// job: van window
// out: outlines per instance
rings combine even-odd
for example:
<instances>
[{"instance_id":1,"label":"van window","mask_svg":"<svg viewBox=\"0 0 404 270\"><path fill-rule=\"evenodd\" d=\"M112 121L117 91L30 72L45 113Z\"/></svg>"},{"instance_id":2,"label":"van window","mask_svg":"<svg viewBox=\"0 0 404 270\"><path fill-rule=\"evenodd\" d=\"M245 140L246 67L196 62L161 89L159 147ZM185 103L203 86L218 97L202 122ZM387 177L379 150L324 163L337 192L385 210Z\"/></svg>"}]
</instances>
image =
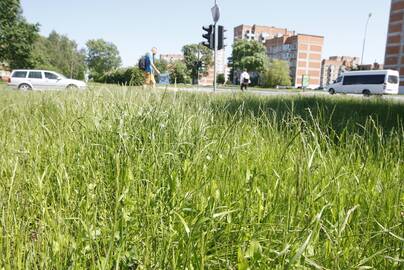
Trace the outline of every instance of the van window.
<instances>
[{"instance_id":1,"label":"van window","mask_svg":"<svg viewBox=\"0 0 404 270\"><path fill-rule=\"evenodd\" d=\"M336 83L340 83L342 81L342 77L338 77L335 82Z\"/></svg>"},{"instance_id":2,"label":"van window","mask_svg":"<svg viewBox=\"0 0 404 270\"><path fill-rule=\"evenodd\" d=\"M388 83L393 84L398 84L399 78L398 80L398 76L390 75L388 78Z\"/></svg>"},{"instance_id":3,"label":"van window","mask_svg":"<svg viewBox=\"0 0 404 270\"><path fill-rule=\"evenodd\" d=\"M25 71L17 71L13 73L12 77L15 78L26 78L27 72Z\"/></svg>"},{"instance_id":4,"label":"van window","mask_svg":"<svg viewBox=\"0 0 404 270\"><path fill-rule=\"evenodd\" d=\"M366 84L370 85L371 84L375 85L379 84L383 84L385 81L385 75L354 75L348 76L350 75L344 77L344 80L343 85L349 85Z\"/></svg>"},{"instance_id":5,"label":"van window","mask_svg":"<svg viewBox=\"0 0 404 270\"><path fill-rule=\"evenodd\" d=\"M29 74L28 78L35 79L42 79L42 72L31 71Z\"/></svg>"}]
</instances>

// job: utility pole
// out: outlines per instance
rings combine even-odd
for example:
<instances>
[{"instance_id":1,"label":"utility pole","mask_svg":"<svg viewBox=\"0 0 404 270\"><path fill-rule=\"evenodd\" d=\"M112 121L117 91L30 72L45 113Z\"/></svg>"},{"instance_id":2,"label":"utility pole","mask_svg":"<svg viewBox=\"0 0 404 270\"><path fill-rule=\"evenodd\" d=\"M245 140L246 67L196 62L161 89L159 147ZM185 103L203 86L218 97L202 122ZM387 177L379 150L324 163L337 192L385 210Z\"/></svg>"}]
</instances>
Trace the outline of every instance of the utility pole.
<instances>
[{"instance_id":1,"label":"utility pole","mask_svg":"<svg viewBox=\"0 0 404 270\"><path fill-rule=\"evenodd\" d=\"M197 59L197 84L199 88L199 73L200 69L199 65L200 57L200 44L198 44L198 48Z\"/></svg>"},{"instance_id":2,"label":"utility pole","mask_svg":"<svg viewBox=\"0 0 404 270\"><path fill-rule=\"evenodd\" d=\"M363 65L364 59L365 50L366 44L366 40L367 36L368 28L369 23L372 16L372 13L369 13L365 28L365 32L364 36L363 47L362 52L361 65Z\"/></svg>"}]
</instances>

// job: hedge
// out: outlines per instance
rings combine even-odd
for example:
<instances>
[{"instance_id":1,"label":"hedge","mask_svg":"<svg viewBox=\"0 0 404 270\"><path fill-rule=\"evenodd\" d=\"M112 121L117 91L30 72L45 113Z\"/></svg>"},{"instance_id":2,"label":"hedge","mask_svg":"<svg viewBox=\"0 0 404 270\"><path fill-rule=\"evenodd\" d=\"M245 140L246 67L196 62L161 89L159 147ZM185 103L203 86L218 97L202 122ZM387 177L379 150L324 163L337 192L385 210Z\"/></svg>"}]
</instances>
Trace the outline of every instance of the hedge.
<instances>
[{"instance_id":1,"label":"hedge","mask_svg":"<svg viewBox=\"0 0 404 270\"><path fill-rule=\"evenodd\" d=\"M94 76L94 81L102 83L106 83L115 84L125 85L140 86L144 84L144 71L143 71L136 67L132 68L125 68L117 69L113 71L107 73L100 76Z\"/></svg>"}]
</instances>

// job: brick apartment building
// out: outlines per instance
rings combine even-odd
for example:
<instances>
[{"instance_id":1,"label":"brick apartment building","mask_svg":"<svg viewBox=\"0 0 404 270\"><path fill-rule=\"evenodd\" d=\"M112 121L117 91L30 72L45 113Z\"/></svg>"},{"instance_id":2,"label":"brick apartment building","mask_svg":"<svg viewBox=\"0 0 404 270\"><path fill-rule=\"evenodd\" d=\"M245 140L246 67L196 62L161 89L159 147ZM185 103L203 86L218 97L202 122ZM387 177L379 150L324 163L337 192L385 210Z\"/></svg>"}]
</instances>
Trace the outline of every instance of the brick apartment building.
<instances>
[{"instance_id":1,"label":"brick apartment building","mask_svg":"<svg viewBox=\"0 0 404 270\"><path fill-rule=\"evenodd\" d=\"M166 61L170 63L177 61L181 61L185 59L184 58L183 54L161 54L160 56L160 60Z\"/></svg>"},{"instance_id":2,"label":"brick apartment building","mask_svg":"<svg viewBox=\"0 0 404 270\"><path fill-rule=\"evenodd\" d=\"M301 34L297 34L295 35L286 35L266 40L265 45L267 49L267 53L270 59L277 59L287 61L290 67L290 75L292 80L292 84L296 87L301 87L302 85L303 76L309 76L309 88L316 88L320 86L321 74L321 63L324 40L324 36L320 36Z\"/></svg>"},{"instance_id":3,"label":"brick apartment building","mask_svg":"<svg viewBox=\"0 0 404 270\"><path fill-rule=\"evenodd\" d=\"M248 25L243 25L238 26L234 28L234 41L242 39L249 40L254 40L259 41L263 43L267 40L276 37L287 35L293 36L295 33L294 31L290 31L285 28L279 28L271 26Z\"/></svg>"},{"instance_id":4,"label":"brick apartment building","mask_svg":"<svg viewBox=\"0 0 404 270\"><path fill-rule=\"evenodd\" d=\"M353 69L358 67L360 63L360 57L340 56L333 56L328 59L323 59L321 67L321 73L320 86L325 87L333 82L337 79L339 75L345 71Z\"/></svg>"},{"instance_id":5,"label":"brick apartment building","mask_svg":"<svg viewBox=\"0 0 404 270\"><path fill-rule=\"evenodd\" d=\"M225 49L224 49L217 51L217 55L216 64L217 74L224 74L225 78L225 80L227 80L229 73L229 69L226 62L226 53ZM201 85L205 85L205 86L214 84L213 83L214 79L213 72L214 74L214 68L213 66L209 68L207 75L200 78L199 83Z\"/></svg>"},{"instance_id":6,"label":"brick apartment building","mask_svg":"<svg viewBox=\"0 0 404 270\"><path fill-rule=\"evenodd\" d=\"M310 77L309 88L318 88L320 85L322 50L323 49L324 37L320 36L299 34L286 28L279 28L271 26L245 25L244 24L234 28L234 42L241 39L246 40L255 40L261 42L266 46L268 57L272 59L277 59L287 61L290 67L290 75L292 79L292 84L297 87L302 86L302 79L304 74Z\"/></svg>"},{"instance_id":7,"label":"brick apartment building","mask_svg":"<svg viewBox=\"0 0 404 270\"><path fill-rule=\"evenodd\" d=\"M400 93L404 93L404 0L392 0L391 3L390 19L389 21L387 42L386 46L385 63L385 69L391 69L398 70L400 73Z\"/></svg>"}]
</instances>

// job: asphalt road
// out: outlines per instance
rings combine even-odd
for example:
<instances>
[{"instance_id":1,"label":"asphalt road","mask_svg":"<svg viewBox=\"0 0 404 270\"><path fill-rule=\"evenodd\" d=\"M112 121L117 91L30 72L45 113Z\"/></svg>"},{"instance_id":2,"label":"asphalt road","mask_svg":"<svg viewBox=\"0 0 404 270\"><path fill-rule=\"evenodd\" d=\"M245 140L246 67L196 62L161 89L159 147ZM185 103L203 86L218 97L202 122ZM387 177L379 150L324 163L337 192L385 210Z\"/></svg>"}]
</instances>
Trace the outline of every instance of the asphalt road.
<instances>
[{"instance_id":1,"label":"asphalt road","mask_svg":"<svg viewBox=\"0 0 404 270\"><path fill-rule=\"evenodd\" d=\"M327 92L323 91L314 91L310 90L304 91L280 90L263 89L258 90L252 89L243 93L258 95L263 96L331 96ZM404 95L395 95L377 96L365 97L362 95L355 95L349 94L347 95L333 95L334 98L344 97L348 96L353 98L364 99L380 98L388 100L393 100L404 104ZM196 93L194 92L205 93L212 93L214 88L205 87L197 88L199 87L181 88L168 87L167 89L169 90L181 92L189 92ZM241 90L234 88L231 89L227 88L218 88L216 92L218 94L226 94L226 93L230 94L241 93ZM162 89L166 88L161 87Z\"/></svg>"}]
</instances>

